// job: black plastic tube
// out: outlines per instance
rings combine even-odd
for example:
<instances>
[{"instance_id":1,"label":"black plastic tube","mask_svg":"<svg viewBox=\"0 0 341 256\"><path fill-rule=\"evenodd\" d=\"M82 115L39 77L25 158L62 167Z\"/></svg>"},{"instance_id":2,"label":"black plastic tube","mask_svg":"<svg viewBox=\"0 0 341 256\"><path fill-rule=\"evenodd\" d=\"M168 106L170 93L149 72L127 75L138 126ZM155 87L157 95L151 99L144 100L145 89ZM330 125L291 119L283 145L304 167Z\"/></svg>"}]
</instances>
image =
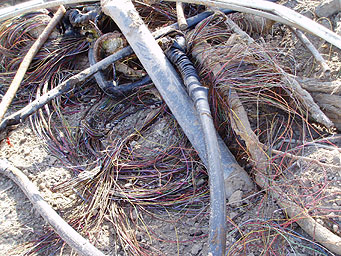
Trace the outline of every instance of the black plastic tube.
<instances>
[{"instance_id":1,"label":"black plastic tube","mask_svg":"<svg viewBox=\"0 0 341 256\"><path fill-rule=\"evenodd\" d=\"M98 85L104 93L113 98L125 97L130 92L135 89L139 87L147 84L151 82L151 80L149 76L148 75L141 79L141 80L131 83L124 84L118 85L114 85L113 82L109 81L106 80L101 70L94 74L94 76ZM88 52L88 55L90 66L96 65L96 61L94 56L94 52L92 48L90 48Z\"/></svg>"},{"instance_id":2,"label":"black plastic tube","mask_svg":"<svg viewBox=\"0 0 341 256\"><path fill-rule=\"evenodd\" d=\"M218 140L216 131L214 126L208 101L208 95L207 88L202 86L195 68L192 63L181 48L177 44L166 51L166 55L171 62L175 65L181 74L190 96L194 102L200 117L200 120L204 135L206 151L207 153L210 193L210 216L209 247L209 252L214 256L218 256L225 255L226 237L226 229L225 225L226 217L226 199L224 179Z\"/></svg>"}]
</instances>

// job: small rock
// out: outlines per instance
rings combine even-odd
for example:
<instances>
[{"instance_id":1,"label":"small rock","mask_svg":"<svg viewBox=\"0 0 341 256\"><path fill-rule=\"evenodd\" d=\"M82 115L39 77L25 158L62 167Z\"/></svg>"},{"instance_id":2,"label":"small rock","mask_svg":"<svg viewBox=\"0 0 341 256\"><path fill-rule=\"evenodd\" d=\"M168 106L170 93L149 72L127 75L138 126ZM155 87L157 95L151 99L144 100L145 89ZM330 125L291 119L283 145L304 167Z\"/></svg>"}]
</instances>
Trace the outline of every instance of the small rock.
<instances>
[{"instance_id":1,"label":"small rock","mask_svg":"<svg viewBox=\"0 0 341 256\"><path fill-rule=\"evenodd\" d=\"M30 135L32 132L33 131L29 128L26 128L24 131L24 132L26 135Z\"/></svg>"},{"instance_id":2,"label":"small rock","mask_svg":"<svg viewBox=\"0 0 341 256\"><path fill-rule=\"evenodd\" d=\"M228 202L232 207L237 207L241 205L241 203L243 192L241 190L237 190L229 197Z\"/></svg>"},{"instance_id":3,"label":"small rock","mask_svg":"<svg viewBox=\"0 0 341 256\"><path fill-rule=\"evenodd\" d=\"M39 186L40 191L45 191L46 189L46 184L44 183L40 183Z\"/></svg>"},{"instance_id":4,"label":"small rock","mask_svg":"<svg viewBox=\"0 0 341 256\"><path fill-rule=\"evenodd\" d=\"M335 233L338 233L338 230L339 228L337 224L333 224L332 228Z\"/></svg>"},{"instance_id":5,"label":"small rock","mask_svg":"<svg viewBox=\"0 0 341 256\"><path fill-rule=\"evenodd\" d=\"M336 150L332 152L333 156L333 164L336 165L340 165L341 163L341 154Z\"/></svg>"},{"instance_id":6,"label":"small rock","mask_svg":"<svg viewBox=\"0 0 341 256\"><path fill-rule=\"evenodd\" d=\"M197 254L201 251L202 247L202 244L194 244L191 250L191 254L194 255L199 255Z\"/></svg>"},{"instance_id":7,"label":"small rock","mask_svg":"<svg viewBox=\"0 0 341 256\"><path fill-rule=\"evenodd\" d=\"M21 138L19 142L19 145L23 145L27 140L27 138L25 137L23 138Z\"/></svg>"},{"instance_id":8,"label":"small rock","mask_svg":"<svg viewBox=\"0 0 341 256\"><path fill-rule=\"evenodd\" d=\"M316 7L315 12L317 16L322 17L328 17L341 10L341 2L338 0L324 0L320 5Z\"/></svg>"}]
</instances>

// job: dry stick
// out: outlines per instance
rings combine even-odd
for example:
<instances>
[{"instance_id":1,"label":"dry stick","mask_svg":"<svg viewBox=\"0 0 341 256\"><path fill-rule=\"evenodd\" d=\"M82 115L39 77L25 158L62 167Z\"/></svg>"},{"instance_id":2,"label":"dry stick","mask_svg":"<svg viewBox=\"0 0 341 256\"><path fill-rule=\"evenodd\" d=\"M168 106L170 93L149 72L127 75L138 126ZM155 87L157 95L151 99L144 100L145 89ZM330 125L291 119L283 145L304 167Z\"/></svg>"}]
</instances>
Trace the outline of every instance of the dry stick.
<instances>
[{"instance_id":1,"label":"dry stick","mask_svg":"<svg viewBox=\"0 0 341 256\"><path fill-rule=\"evenodd\" d=\"M104 254L91 244L77 232L63 219L57 214L54 210L43 198L33 183L29 180L25 174L15 167L5 159L0 159L0 173L8 177L18 185L28 198L36 209L45 220L46 222L50 224L57 234L69 245L81 255L88 256L104 256Z\"/></svg>"},{"instance_id":2,"label":"dry stick","mask_svg":"<svg viewBox=\"0 0 341 256\"><path fill-rule=\"evenodd\" d=\"M330 68L324 59L315 47L305 35L303 32L295 28L291 28L299 39L307 48L312 54L316 60L321 66L323 71L326 75L329 75L331 70Z\"/></svg>"},{"instance_id":3,"label":"dry stick","mask_svg":"<svg viewBox=\"0 0 341 256\"><path fill-rule=\"evenodd\" d=\"M334 126L333 122L323 113L319 107L314 101L310 94L300 86L300 84L290 75L281 68L276 62L272 62L275 66L278 71L283 75L283 78L286 82L297 95L301 102L305 104L312 118L318 122L324 125L328 128L330 128ZM254 44L261 48L264 48L260 45L256 44L254 40L236 24L230 18L226 17L226 23L230 26L233 31L241 36L245 40L250 44ZM263 49L264 54L269 60L273 59L267 54L265 49Z\"/></svg>"},{"instance_id":4,"label":"dry stick","mask_svg":"<svg viewBox=\"0 0 341 256\"><path fill-rule=\"evenodd\" d=\"M0 104L0 122L1 122L17 91L18 90L26 72L30 65L32 60L42 46L48 38L50 34L61 19L66 11L63 5L61 5L47 26L40 35L27 53L20 65L18 70L9 88L3 98Z\"/></svg>"},{"instance_id":5,"label":"dry stick","mask_svg":"<svg viewBox=\"0 0 341 256\"><path fill-rule=\"evenodd\" d=\"M295 155L290 153L277 150L273 149L270 149L272 152L278 155L281 155L289 157L295 160L301 160L309 162L312 162L321 166L325 168L326 168L340 169L341 171L341 166L334 165L330 164L323 163L316 159L315 159L308 157L301 156Z\"/></svg>"},{"instance_id":6,"label":"dry stick","mask_svg":"<svg viewBox=\"0 0 341 256\"><path fill-rule=\"evenodd\" d=\"M268 189L271 194L276 200L280 207L284 209L290 218L294 219L299 226L316 241L321 244L337 255L341 255L341 238L330 231L330 230L318 223L311 217L306 209L299 206L288 198L285 198L285 193L279 186L269 185L266 177L263 177L260 173L256 173L256 181L258 185L265 189Z\"/></svg>"},{"instance_id":7,"label":"dry stick","mask_svg":"<svg viewBox=\"0 0 341 256\"><path fill-rule=\"evenodd\" d=\"M56 87L40 97L35 100L22 109L7 117L0 123L0 133L4 131L7 126L12 125L19 124L23 120L36 111L55 98L66 92L71 89L75 85L80 82L88 78L101 69L104 69L117 60L123 57L128 56L133 53L131 47L127 47L111 55L100 61L94 65L73 76L60 84Z\"/></svg>"},{"instance_id":8,"label":"dry stick","mask_svg":"<svg viewBox=\"0 0 341 256\"><path fill-rule=\"evenodd\" d=\"M197 4L221 8L225 8L242 12L251 13L251 10L260 10L274 14L277 17L285 20L290 23L295 27L309 32L318 36L322 38L340 49L341 49L341 37L335 33L321 25L306 17L284 6L270 2L262 0L246 0L242 1L238 0L166 0L171 2L179 1L188 3ZM263 15L261 12L259 15ZM278 19L273 19L276 21ZM269 18L264 16L262 17Z\"/></svg>"},{"instance_id":9,"label":"dry stick","mask_svg":"<svg viewBox=\"0 0 341 256\"><path fill-rule=\"evenodd\" d=\"M333 94L340 95L341 97L341 81L337 80L329 82L325 82L312 78L304 78L295 76L294 79L298 81L304 89L305 89L310 92L318 92L333 95Z\"/></svg>"},{"instance_id":10,"label":"dry stick","mask_svg":"<svg viewBox=\"0 0 341 256\"><path fill-rule=\"evenodd\" d=\"M183 3L178 1L179 2L176 2L177 19L179 28L181 29L179 30L185 30L189 27L188 26L185 16L184 17Z\"/></svg>"},{"instance_id":11,"label":"dry stick","mask_svg":"<svg viewBox=\"0 0 341 256\"><path fill-rule=\"evenodd\" d=\"M291 218L295 219L298 224L311 236L318 242L322 244L327 248L337 254L341 254L341 238L330 231L326 228L319 224L309 215L307 211L299 206L288 198L283 197L285 194L280 187L272 185L268 180L264 174L268 168L269 162L269 157L265 151L265 145L262 144L254 133L249 122L246 112L235 90L231 89L230 93L223 96L228 100L231 111L230 118L233 130L245 141L247 148L250 153L251 157L254 161L254 165L259 172L256 173L256 181L258 185L270 192L272 196L276 199L278 204L285 210ZM204 66L213 66L212 74L217 77L222 69L222 67L216 64L214 65L210 65L206 62L209 60L208 56L212 56L213 53L207 50L208 48L205 43L202 43L193 47L192 55Z\"/></svg>"}]
</instances>

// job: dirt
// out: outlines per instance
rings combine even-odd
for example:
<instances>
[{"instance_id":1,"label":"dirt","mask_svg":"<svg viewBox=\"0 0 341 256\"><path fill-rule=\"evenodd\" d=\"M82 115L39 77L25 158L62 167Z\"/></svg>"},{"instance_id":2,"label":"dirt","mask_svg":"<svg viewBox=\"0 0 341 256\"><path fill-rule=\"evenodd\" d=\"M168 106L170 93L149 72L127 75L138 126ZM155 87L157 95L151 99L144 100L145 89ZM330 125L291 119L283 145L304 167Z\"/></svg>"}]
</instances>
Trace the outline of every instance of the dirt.
<instances>
[{"instance_id":1,"label":"dirt","mask_svg":"<svg viewBox=\"0 0 341 256\"><path fill-rule=\"evenodd\" d=\"M228 222L227 229L227 241L228 255L335 255L325 249L321 249L297 224L288 222L284 229L276 228L281 224L286 223L286 214L266 192L256 190L246 195L238 189L228 200L227 207ZM301 205L306 207L311 215L316 216L316 220L336 234L341 235L341 146L340 131L331 140L334 145L316 144L304 148L302 155L325 163L325 167L303 160L294 161L288 157L283 160L292 163L292 167L281 172L283 178L277 181L293 199ZM38 188L45 200L56 210L62 214L74 207L78 197L77 193L65 193L53 191L54 186L70 180L75 174L67 168L62 161L48 151L45 139L34 132L28 119L13 131L0 143L0 158L6 158L25 173ZM143 214L143 224L149 227L150 234L143 229L137 231L136 239L147 248L155 247L158 255L207 255L208 214L192 213L185 217L164 211L153 216L147 213ZM34 246L34 241L41 238L47 231L47 226L19 187L3 175L0 175L0 255L22 255ZM328 64L331 68L331 74L326 78L303 45L287 29L279 38L277 32L285 27L276 25L272 35L286 49L282 54L289 58L293 58L296 65L292 69L297 76L316 77L329 81L340 80L340 51L314 36L308 36L328 60ZM172 144L176 139L176 131L167 132L167 122L161 119L148 132L148 140L141 138L134 140L131 144L138 152L142 148L151 148L157 143L161 145ZM335 31L340 31L340 12L326 19L318 19L314 14L314 9L321 1L303 0L301 1L282 1L282 3L331 28ZM108 255L127 255L116 238L112 224L106 220L99 231L96 246ZM118 125L106 127L112 131L110 139L120 133L125 134L136 125L137 120L144 120L155 112L155 108L144 112L138 112L127 117ZM32 255L75 255L67 245L60 251L43 251ZM80 111L78 115L70 115L70 123L84 113ZM297 130L293 140L300 140L301 136ZM268 251L267 247L270 243L276 251ZM108 141L102 140L105 146L110 145ZM247 170L251 166L243 164ZM284 239L274 239L281 235ZM251 244L252 239L257 241Z\"/></svg>"}]
</instances>

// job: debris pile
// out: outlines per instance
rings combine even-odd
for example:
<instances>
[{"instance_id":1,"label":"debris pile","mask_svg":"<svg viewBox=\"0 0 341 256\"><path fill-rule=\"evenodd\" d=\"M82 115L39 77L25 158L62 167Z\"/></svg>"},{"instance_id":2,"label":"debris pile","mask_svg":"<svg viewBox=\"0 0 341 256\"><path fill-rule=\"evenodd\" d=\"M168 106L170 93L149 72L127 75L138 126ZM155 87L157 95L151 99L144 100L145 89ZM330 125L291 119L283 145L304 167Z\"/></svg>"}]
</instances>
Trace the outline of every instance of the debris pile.
<instances>
[{"instance_id":1,"label":"debris pile","mask_svg":"<svg viewBox=\"0 0 341 256\"><path fill-rule=\"evenodd\" d=\"M341 135L341 95L340 68L317 49L312 37L327 44L334 59L340 57L341 36L276 1L208 1L205 7L202 1L109 1L94 2L74 0L59 6L53 1L39 3L32 1L0 10L0 71L0 141L4 153L9 146L11 134L27 120L50 154L58 159L58 163L68 170L71 177L48 188L52 192L73 197L71 204L52 209L21 170L2 155L0 159L0 173L16 182L50 225L39 239L20 245L26 255L47 255L53 252L62 254L66 245L66 255L73 250L81 255L287 255L299 253L314 255L341 255L340 220L341 206ZM297 60L289 46L293 42L300 45L311 64L303 63L317 72L310 77L304 77L297 67ZM169 237L161 231L170 224L175 231ZM322 4L316 8L319 15L323 15ZM164 252L166 243L173 249ZM158 222L163 229L152 228ZM19 252L12 249L13 255Z\"/></svg>"}]
</instances>

